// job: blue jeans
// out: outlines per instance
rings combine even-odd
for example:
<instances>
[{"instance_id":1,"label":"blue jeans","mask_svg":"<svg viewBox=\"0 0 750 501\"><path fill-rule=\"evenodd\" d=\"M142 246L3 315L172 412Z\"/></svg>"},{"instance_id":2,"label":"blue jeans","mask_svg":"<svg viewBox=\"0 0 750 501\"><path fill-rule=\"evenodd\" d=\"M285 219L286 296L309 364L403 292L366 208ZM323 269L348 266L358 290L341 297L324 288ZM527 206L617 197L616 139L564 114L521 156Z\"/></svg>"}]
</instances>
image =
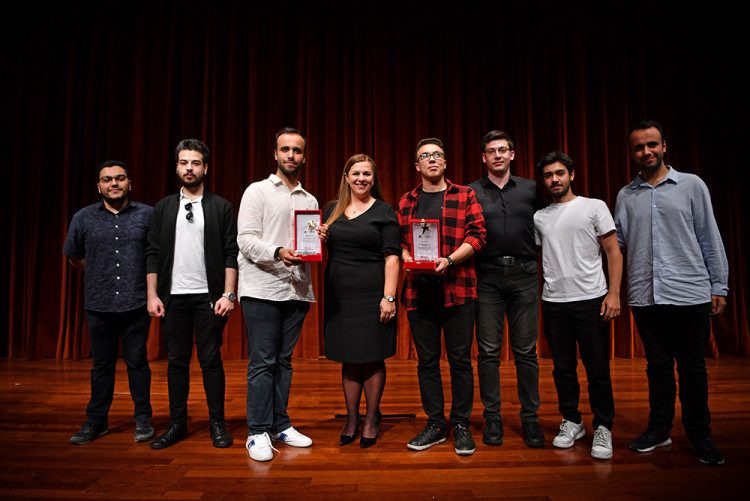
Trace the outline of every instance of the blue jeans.
<instances>
[{"instance_id":1,"label":"blue jeans","mask_svg":"<svg viewBox=\"0 0 750 501\"><path fill-rule=\"evenodd\" d=\"M675 414L676 383L674 373L676 360L679 379L679 394L682 411L682 420L687 436L691 438L707 437L711 435L710 423L711 419L708 403L708 382L704 351L710 335L710 313L711 303L690 306L658 305L631 308L646 354L650 409L648 428L662 434L669 434Z\"/></svg>"},{"instance_id":2,"label":"blue jeans","mask_svg":"<svg viewBox=\"0 0 750 501\"><path fill-rule=\"evenodd\" d=\"M292 426L287 410L292 377L292 355L303 325L305 317L310 308L310 303L303 301L272 301L246 297L241 297L241 305L244 313L248 348L247 393L247 410L248 436L265 432L278 433Z\"/></svg>"},{"instance_id":3,"label":"blue jeans","mask_svg":"<svg viewBox=\"0 0 750 501\"><path fill-rule=\"evenodd\" d=\"M508 317L509 339L516 369L518 397L521 405L520 416L522 422L538 422L537 412L540 406L539 385L539 368L536 350L538 331L539 299L539 283L536 260L531 260L517 265L505 267L480 262L477 271L477 289L478 293L476 334L478 349L478 377L480 389L480 397L485 408L483 415L486 421L501 420L501 405L499 371L500 357L504 334L504 316Z\"/></svg>"},{"instance_id":4,"label":"blue jeans","mask_svg":"<svg viewBox=\"0 0 750 501\"><path fill-rule=\"evenodd\" d=\"M426 301L421 301L423 306L416 310L408 311L407 315L418 357L418 377L423 408L428 418L428 424L435 424L441 427L446 426L443 389L440 369L441 345L441 329L445 340L445 349L450 368L452 398L450 416L451 425L461 424L468 427L473 404L474 379L471 358L472 335L475 312L475 302L445 308L439 303L430 304Z\"/></svg>"},{"instance_id":5,"label":"blue jeans","mask_svg":"<svg viewBox=\"0 0 750 501\"><path fill-rule=\"evenodd\" d=\"M553 376L558 396L559 410L565 420L581 424L582 418L579 408L580 386L577 373L577 351L580 350L580 356L586 372L588 384L589 401L593 416L593 428L597 429L601 425L611 430L615 413L610 373L607 323L603 321L600 312L604 296L594 299L559 303L555 302L543 301L545 335L552 351L554 367Z\"/></svg>"},{"instance_id":6,"label":"blue jeans","mask_svg":"<svg viewBox=\"0 0 750 501\"><path fill-rule=\"evenodd\" d=\"M225 378L220 349L223 343L223 331L228 318L215 314L208 294L183 294L171 296L162 323L162 330L165 336L168 359L168 386L171 423L187 424L187 404L190 386L189 370L193 351L193 337L195 334L195 348L202 372L203 383L209 415L209 423L224 422Z\"/></svg>"},{"instance_id":7,"label":"blue jeans","mask_svg":"<svg viewBox=\"0 0 750 501\"><path fill-rule=\"evenodd\" d=\"M148 364L146 344L148 337L151 320L144 306L135 310L124 312L104 312L86 311L93 361L93 367L91 371L91 396L86 412L89 419L97 424L107 424L109 411L113 398L115 386L116 365L119 354L119 338L122 334L122 356L127 368L130 393L134 403L134 416L135 420L152 417L150 397L151 372Z\"/></svg>"}]
</instances>

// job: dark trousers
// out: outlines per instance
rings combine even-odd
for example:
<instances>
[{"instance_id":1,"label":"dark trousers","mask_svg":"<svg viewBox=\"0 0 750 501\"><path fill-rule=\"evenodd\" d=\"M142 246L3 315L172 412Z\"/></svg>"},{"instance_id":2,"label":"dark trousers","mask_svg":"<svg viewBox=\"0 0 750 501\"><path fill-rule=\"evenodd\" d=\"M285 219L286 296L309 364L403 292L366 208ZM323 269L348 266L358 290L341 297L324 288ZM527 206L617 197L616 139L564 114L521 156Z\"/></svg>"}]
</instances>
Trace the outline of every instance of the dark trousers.
<instances>
[{"instance_id":1,"label":"dark trousers","mask_svg":"<svg viewBox=\"0 0 750 501\"><path fill-rule=\"evenodd\" d=\"M241 297L241 303L245 320L248 351L247 390L247 412L248 434L253 435L268 432L272 434L282 432L291 426L291 421L287 412L292 376L292 355L310 306L307 301L271 301L246 297Z\"/></svg>"},{"instance_id":2,"label":"dark trousers","mask_svg":"<svg viewBox=\"0 0 750 501\"><path fill-rule=\"evenodd\" d=\"M93 367L91 371L91 396L86 412L89 419L97 424L107 424L109 411L113 398L115 386L116 365L120 347L119 339L122 335L122 356L127 368L129 387L134 404L134 416L136 420L153 416L150 398L151 373L148 362L146 345L151 321L145 306L128 312L102 312L86 311L93 361Z\"/></svg>"},{"instance_id":3,"label":"dark trousers","mask_svg":"<svg viewBox=\"0 0 750 501\"><path fill-rule=\"evenodd\" d=\"M224 421L225 377L220 349L223 343L223 331L228 318L215 314L207 294L171 295L162 324L162 330L165 336L168 359L168 385L171 423L187 424L187 405L190 383L189 369L193 350L193 337L195 334L195 347L202 372L204 389L211 423Z\"/></svg>"},{"instance_id":4,"label":"dark trousers","mask_svg":"<svg viewBox=\"0 0 750 501\"><path fill-rule=\"evenodd\" d=\"M646 353L650 411L648 428L663 434L670 433L675 412L676 385L674 372L676 360L679 379L679 394L682 411L682 420L687 436L693 438L711 436L707 374L704 356L704 350L710 335L710 303L689 306L659 305L631 308Z\"/></svg>"},{"instance_id":5,"label":"dark trousers","mask_svg":"<svg viewBox=\"0 0 750 501\"><path fill-rule=\"evenodd\" d=\"M484 417L486 421L501 420L501 404L499 370L504 334L504 320L507 315L510 347L513 353L516 372L518 397L521 405L520 418L522 422L538 422L537 412L540 406L539 385L539 368L536 347L538 334L539 296L539 282L536 261L529 261L504 268L493 264L479 263L477 289L478 294L476 334L478 350L477 366L481 400L484 406Z\"/></svg>"},{"instance_id":6,"label":"dark trousers","mask_svg":"<svg viewBox=\"0 0 750 501\"><path fill-rule=\"evenodd\" d=\"M543 301L545 335L552 351L554 368L553 377L558 394L559 410L564 419L576 423L582 423L581 413L578 408L580 392L580 387L577 372L577 348L585 369L588 383L589 402L593 415L593 426L595 430L601 425L611 430L615 412L610 372L607 323L603 321L600 312L603 297L595 299L560 303Z\"/></svg>"},{"instance_id":7,"label":"dark trousers","mask_svg":"<svg viewBox=\"0 0 750 501\"><path fill-rule=\"evenodd\" d=\"M475 301L463 305L444 307L440 304L436 307L429 306L406 312L418 357L418 377L423 408L428 418L428 423L443 427L447 424L444 412L444 398L440 368L441 346L441 329L445 340L445 348L450 368L452 401L450 415L451 425L461 424L468 427L473 404L474 381L471 360L471 348L473 340L473 328L475 312Z\"/></svg>"}]
</instances>

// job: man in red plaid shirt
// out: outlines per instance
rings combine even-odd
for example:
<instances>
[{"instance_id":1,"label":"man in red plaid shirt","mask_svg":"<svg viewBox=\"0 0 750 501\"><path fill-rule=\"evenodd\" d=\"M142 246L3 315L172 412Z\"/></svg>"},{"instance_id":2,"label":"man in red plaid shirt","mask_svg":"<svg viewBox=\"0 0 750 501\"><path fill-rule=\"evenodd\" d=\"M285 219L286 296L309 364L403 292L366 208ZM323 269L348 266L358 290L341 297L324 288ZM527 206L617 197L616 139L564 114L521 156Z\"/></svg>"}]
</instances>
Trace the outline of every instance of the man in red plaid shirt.
<instances>
[{"instance_id":1,"label":"man in red plaid shirt","mask_svg":"<svg viewBox=\"0 0 750 501\"><path fill-rule=\"evenodd\" d=\"M410 219L437 219L440 224L440 256L434 262L436 266L435 271L407 273L402 296L418 357L418 377L423 408L428 417L427 426L406 445L410 450L423 450L445 441L447 437L443 392L440 372L441 330L444 336L447 356L450 366L452 398L450 422L454 429L455 453L461 455L472 455L476 446L468 427L472 409L474 384L471 353L477 292L473 255L485 246L485 231L482 210L472 189L465 186L455 185L444 177L446 162L443 144L438 138L428 138L420 141L417 146L415 167L422 177L422 184L400 198L398 215L402 230L402 258L405 263L413 261L409 248Z\"/></svg>"}]
</instances>

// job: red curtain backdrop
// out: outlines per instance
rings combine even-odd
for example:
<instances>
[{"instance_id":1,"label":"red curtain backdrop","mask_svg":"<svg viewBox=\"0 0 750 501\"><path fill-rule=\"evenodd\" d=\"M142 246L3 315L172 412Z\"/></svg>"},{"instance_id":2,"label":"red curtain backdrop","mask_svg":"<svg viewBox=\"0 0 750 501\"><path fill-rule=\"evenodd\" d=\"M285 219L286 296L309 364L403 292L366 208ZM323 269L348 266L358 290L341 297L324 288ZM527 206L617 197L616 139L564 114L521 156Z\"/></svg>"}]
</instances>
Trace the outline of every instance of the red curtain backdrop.
<instances>
[{"instance_id":1,"label":"red curtain backdrop","mask_svg":"<svg viewBox=\"0 0 750 501\"><path fill-rule=\"evenodd\" d=\"M741 16L726 9L693 9L683 3L571 2L374 2L367 7L329 2L282 3L113 0L106 2L62 1L30 4L7 17L3 34L2 119L7 185L3 198L2 226L8 248L2 274L3 319L9 330L0 339L0 355L15 358L82 358L90 355L82 304L82 278L60 253L73 212L98 199L95 184L98 164L106 159L125 159L131 170L134 199L151 205L177 189L173 150L180 138L202 138L212 151L207 187L238 206L245 187L273 173L272 135L283 126L294 126L307 134L308 148L302 183L323 204L334 196L345 160L354 153L368 153L377 161L386 199L393 204L420 181L413 163L414 146L421 137L438 136L446 143L449 179L465 185L484 175L479 144L484 132L499 127L516 140L515 174L536 179L535 162L552 149L565 151L577 162L575 193L603 199L613 210L618 190L633 178L625 136L629 124L647 116L664 123L668 162L680 170L698 174L708 183L730 264L730 288L726 312L714 320L710 353L749 353L746 250L750 211L740 198L747 179L739 154L747 137L748 81ZM312 265L317 301L308 316L295 356L314 359L323 355L322 282L324 264ZM612 355L630 357L643 354L628 308L611 327ZM224 358L247 356L242 313L238 307L225 330ZM398 358L414 358L406 316L400 311ZM149 357L164 357L158 323L152 323ZM548 354L547 342L540 335L540 353Z\"/></svg>"}]
</instances>

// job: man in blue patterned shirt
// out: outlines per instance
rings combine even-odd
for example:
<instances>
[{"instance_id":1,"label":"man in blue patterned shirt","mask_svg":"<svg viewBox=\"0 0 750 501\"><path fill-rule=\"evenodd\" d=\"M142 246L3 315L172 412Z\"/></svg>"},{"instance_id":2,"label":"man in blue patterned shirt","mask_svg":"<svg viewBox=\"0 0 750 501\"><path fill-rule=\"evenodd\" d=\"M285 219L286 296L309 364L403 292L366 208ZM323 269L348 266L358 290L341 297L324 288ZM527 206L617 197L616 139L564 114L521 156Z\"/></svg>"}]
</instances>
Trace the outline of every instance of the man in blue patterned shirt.
<instances>
[{"instance_id":1,"label":"man in blue patterned shirt","mask_svg":"<svg viewBox=\"0 0 750 501\"><path fill-rule=\"evenodd\" d=\"M119 352L119 337L122 336L122 355L127 367L130 391L135 407L134 415L136 423L135 442L149 441L155 433L151 423L152 409L150 403L151 374L147 358L146 342L149 334L150 320L147 309L145 254L146 240L153 209L146 205L131 201L129 197L131 183L125 163L117 161L106 161L100 165L97 187L103 199L77 212L72 219L63 252L77 269L84 273L84 300L93 360L91 375L91 397L86 410L88 419L70 441L74 444L84 444L108 433L108 413L114 396L116 365Z\"/></svg>"}]
</instances>

